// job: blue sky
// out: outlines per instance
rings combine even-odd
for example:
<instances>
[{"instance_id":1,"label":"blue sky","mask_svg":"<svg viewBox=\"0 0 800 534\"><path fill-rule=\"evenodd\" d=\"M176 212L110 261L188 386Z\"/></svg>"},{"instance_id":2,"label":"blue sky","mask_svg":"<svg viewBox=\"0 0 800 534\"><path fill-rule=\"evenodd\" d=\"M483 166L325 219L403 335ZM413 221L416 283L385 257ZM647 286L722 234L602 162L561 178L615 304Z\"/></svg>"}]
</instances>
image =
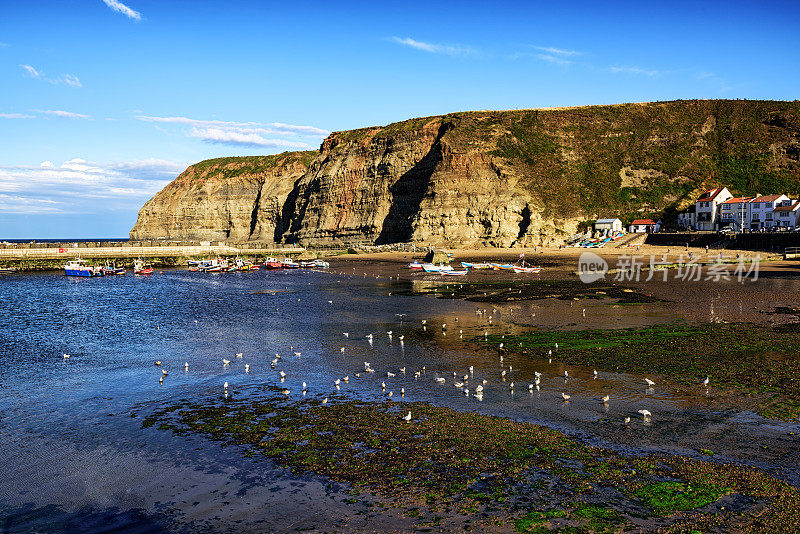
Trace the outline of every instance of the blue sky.
<instances>
[{"instance_id":1,"label":"blue sky","mask_svg":"<svg viewBox=\"0 0 800 534\"><path fill-rule=\"evenodd\" d=\"M800 4L788 1L665 2L654 8L642 2L329 2L90 0L28 2L8 0L0 8L0 238L125 237L141 205L189 164L209 157L261 154L317 147L328 132L463 110L529 108L697 98L800 99Z\"/></svg>"}]
</instances>

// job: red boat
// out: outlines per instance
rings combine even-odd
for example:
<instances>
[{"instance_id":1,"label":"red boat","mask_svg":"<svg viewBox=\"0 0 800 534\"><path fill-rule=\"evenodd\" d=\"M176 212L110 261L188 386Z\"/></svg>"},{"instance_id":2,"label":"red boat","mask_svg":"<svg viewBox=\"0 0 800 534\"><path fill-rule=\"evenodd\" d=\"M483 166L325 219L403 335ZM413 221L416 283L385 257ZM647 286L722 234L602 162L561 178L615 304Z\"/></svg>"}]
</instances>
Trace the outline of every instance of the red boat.
<instances>
[{"instance_id":1,"label":"red boat","mask_svg":"<svg viewBox=\"0 0 800 534\"><path fill-rule=\"evenodd\" d=\"M154 273L151 263L145 263L140 260L136 260L134 263L134 275L149 275Z\"/></svg>"},{"instance_id":2,"label":"red boat","mask_svg":"<svg viewBox=\"0 0 800 534\"><path fill-rule=\"evenodd\" d=\"M281 269L283 268L283 264L281 262L274 258L270 258L265 262L264 267L267 269Z\"/></svg>"}]
</instances>

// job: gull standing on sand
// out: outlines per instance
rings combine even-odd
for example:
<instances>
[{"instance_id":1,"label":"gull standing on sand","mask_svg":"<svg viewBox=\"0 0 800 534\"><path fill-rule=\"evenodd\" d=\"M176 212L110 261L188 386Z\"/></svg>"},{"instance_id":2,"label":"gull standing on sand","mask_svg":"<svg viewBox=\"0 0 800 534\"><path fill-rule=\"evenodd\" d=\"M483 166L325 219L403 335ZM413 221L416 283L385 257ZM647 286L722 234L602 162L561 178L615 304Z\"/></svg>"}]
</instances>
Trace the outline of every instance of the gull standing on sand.
<instances>
[{"instance_id":1,"label":"gull standing on sand","mask_svg":"<svg viewBox=\"0 0 800 534\"><path fill-rule=\"evenodd\" d=\"M648 378L644 378L644 380L648 385L651 389L655 384L656 383Z\"/></svg>"},{"instance_id":2,"label":"gull standing on sand","mask_svg":"<svg viewBox=\"0 0 800 534\"><path fill-rule=\"evenodd\" d=\"M565 402L569 402L571 398L571 396L563 392L562 393L562 397L564 401Z\"/></svg>"},{"instance_id":3,"label":"gull standing on sand","mask_svg":"<svg viewBox=\"0 0 800 534\"><path fill-rule=\"evenodd\" d=\"M409 411L404 417L403 415L403 420L407 422L410 422L411 420L411 411Z\"/></svg>"},{"instance_id":4,"label":"gull standing on sand","mask_svg":"<svg viewBox=\"0 0 800 534\"><path fill-rule=\"evenodd\" d=\"M641 409L637 411L643 416L644 419L648 419L652 416L651 412L645 409Z\"/></svg>"}]
</instances>

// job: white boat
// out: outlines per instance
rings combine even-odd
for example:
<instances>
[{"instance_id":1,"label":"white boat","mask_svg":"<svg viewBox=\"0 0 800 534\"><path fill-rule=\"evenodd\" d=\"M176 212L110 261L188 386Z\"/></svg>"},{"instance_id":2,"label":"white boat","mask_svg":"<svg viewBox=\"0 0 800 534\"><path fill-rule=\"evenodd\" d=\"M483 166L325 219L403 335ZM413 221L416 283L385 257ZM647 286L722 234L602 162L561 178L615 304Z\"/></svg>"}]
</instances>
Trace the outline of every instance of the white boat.
<instances>
[{"instance_id":1,"label":"white boat","mask_svg":"<svg viewBox=\"0 0 800 534\"><path fill-rule=\"evenodd\" d=\"M467 275L468 271L467 269L461 270L455 270L451 269L449 270L441 270L440 273L441 275L452 276L462 276Z\"/></svg>"},{"instance_id":2,"label":"white boat","mask_svg":"<svg viewBox=\"0 0 800 534\"><path fill-rule=\"evenodd\" d=\"M477 263L465 262L461 262L462 267L464 267L470 269L487 269L492 268L490 264L486 262Z\"/></svg>"},{"instance_id":3,"label":"white boat","mask_svg":"<svg viewBox=\"0 0 800 534\"><path fill-rule=\"evenodd\" d=\"M513 266L513 269L515 273L536 273L540 272L543 268L536 266L529 267L523 266Z\"/></svg>"},{"instance_id":4,"label":"white boat","mask_svg":"<svg viewBox=\"0 0 800 534\"><path fill-rule=\"evenodd\" d=\"M437 266L431 263L423 263L422 266L423 271L427 273L435 273L445 271L453 271L453 266L441 264Z\"/></svg>"},{"instance_id":5,"label":"white boat","mask_svg":"<svg viewBox=\"0 0 800 534\"><path fill-rule=\"evenodd\" d=\"M64 265L65 275L72 276L90 277L101 276L104 274L100 267L87 266L85 260L77 259L75 260L70 260Z\"/></svg>"}]
</instances>

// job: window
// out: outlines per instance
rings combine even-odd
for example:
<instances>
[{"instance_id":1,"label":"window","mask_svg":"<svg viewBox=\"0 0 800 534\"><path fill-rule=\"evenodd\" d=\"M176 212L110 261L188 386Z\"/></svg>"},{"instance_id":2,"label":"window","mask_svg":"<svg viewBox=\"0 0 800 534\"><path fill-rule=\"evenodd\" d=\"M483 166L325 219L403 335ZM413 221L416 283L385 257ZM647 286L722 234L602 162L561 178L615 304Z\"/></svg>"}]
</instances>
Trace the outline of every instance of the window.
<instances>
[{"instance_id":1,"label":"window","mask_svg":"<svg viewBox=\"0 0 800 534\"><path fill-rule=\"evenodd\" d=\"M765 216L765 220L770 221L772 220L772 215L771 213L767 213Z\"/></svg>"}]
</instances>

